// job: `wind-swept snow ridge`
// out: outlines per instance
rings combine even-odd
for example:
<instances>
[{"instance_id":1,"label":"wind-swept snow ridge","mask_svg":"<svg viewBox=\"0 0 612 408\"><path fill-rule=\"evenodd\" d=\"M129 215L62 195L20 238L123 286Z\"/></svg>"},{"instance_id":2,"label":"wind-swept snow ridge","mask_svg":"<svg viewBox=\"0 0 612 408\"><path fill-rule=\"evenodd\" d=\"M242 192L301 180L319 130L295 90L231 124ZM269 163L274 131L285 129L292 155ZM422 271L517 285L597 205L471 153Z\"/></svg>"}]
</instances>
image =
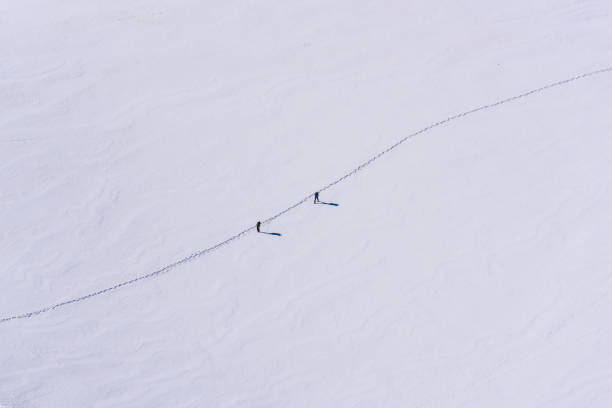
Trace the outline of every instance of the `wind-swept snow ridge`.
<instances>
[{"instance_id":1,"label":"wind-swept snow ridge","mask_svg":"<svg viewBox=\"0 0 612 408\"><path fill-rule=\"evenodd\" d=\"M411 138L452 121L480 111L486 110L556 87L589 77L612 71L612 66L578 75L556 82L489 104L484 105L449 117L438 122L434 123L403 138L391 146L377 154L342 176L319 190L324 191L334 186L367 167L379 158L402 144ZM154 277L170 271L181 265L192 261L197 258L232 242L255 230L255 225L242 231L212 246L193 253L186 257L152 272L79 297L68 300L37 310L17 315L0 318L0 324L12 320L29 318L65 306L107 293L119 288L133 284L139 281ZM311 199L314 194L310 194L299 201L276 214L264 220L262 224L270 223L280 217Z\"/></svg>"}]
</instances>

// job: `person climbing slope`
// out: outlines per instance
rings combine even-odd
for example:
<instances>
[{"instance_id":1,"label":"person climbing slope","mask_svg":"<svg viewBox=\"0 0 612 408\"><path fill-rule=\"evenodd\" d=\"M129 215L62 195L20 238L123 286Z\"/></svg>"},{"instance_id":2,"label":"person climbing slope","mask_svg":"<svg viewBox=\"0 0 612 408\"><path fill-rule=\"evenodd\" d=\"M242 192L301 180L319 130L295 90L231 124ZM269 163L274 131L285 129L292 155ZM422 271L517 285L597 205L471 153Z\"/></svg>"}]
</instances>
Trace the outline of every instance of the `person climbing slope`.
<instances>
[{"instance_id":1,"label":"person climbing slope","mask_svg":"<svg viewBox=\"0 0 612 408\"><path fill-rule=\"evenodd\" d=\"M261 223L259 220L256 224L256 228L258 233L262 231L260 231Z\"/></svg>"},{"instance_id":2,"label":"person climbing slope","mask_svg":"<svg viewBox=\"0 0 612 408\"><path fill-rule=\"evenodd\" d=\"M315 204L320 202L319 199L319 192L315 192L314 195L314 202Z\"/></svg>"}]
</instances>

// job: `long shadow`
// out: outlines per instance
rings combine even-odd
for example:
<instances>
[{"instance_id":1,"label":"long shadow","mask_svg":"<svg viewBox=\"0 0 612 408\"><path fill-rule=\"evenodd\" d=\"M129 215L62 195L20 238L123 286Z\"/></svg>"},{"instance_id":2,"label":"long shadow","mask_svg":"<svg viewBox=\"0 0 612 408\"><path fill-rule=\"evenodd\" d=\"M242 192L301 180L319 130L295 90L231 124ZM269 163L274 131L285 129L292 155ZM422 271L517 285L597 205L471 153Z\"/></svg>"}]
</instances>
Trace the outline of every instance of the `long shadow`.
<instances>
[{"instance_id":1,"label":"long shadow","mask_svg":"<svg viewBox=\"0 0 612 408\"><path fill-rule=\"evenodd\" d=\"M335 203L321 202L323 201L316 203L317 204L321 204L333 206L339 206L339 204Z\"/></svg>"},{"instance_id":2,"label":"long shadow","mask_svg":"<svg viewBox=\"0 0 612 408\"><path fill-rule=\"evenodd\" d=\"M283 235L279 233L273 233L261 231L260 233L269 235L278 236L279 236L279 237Z\"/></svg>"}]
</instances>

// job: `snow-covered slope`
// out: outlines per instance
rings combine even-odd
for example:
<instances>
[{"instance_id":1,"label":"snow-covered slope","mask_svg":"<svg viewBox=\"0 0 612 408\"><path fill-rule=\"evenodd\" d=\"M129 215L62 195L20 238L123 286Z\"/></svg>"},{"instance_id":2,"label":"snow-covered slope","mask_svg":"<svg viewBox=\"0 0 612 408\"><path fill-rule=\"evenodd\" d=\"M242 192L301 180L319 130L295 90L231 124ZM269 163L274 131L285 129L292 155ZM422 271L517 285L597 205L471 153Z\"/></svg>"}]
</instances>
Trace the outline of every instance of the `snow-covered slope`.
<instances>
[{"instance_id":1,"label":"snow-covered slope","mask_svg":"<svg viewBox=\"0 0 612 408\"><path fill-rule=\"evenodd\" d=\"M612 147L612 74L602 72L448 122L408 140L372 165L323 193L321 199L340 206L303 204L263 228L282 237L254 233L159 276L32 317L0 323L0 407L54 407L609 407L612 403ZM453 115L580 74L612 66L612 4L605 0L487 1L267 1L256 2L165 0L111 2L30 0L0 3L0 318L30 312L141 276L223 240L288 207L408 135Z\"/></svg>"}]
</instances>

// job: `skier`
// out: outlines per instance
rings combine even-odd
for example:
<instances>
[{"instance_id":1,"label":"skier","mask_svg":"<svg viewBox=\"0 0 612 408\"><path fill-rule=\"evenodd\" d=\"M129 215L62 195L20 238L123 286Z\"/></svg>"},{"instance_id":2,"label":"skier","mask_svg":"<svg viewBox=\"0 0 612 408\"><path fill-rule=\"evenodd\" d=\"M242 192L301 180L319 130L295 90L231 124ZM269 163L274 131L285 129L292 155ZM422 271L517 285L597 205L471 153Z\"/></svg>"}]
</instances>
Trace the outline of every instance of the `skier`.
<instances>
[{"instance_id":1,"label":"skier","mask_svg":"<svg viewBox=\"0 0 612 408\"><path fill-rule=\"evenodd\" d=\"M315 192L314 197L314 202L315 204L320 202L319 197L319 192Z\"/></svg>"},{"instance_id":2,"label":"skier","mask_svg":"<svg viewBox=\"0 0 612 408\"><path fill-rule=\"evenodd\" d=\"M258 233L261 232L260 229L261 223L259 220L256 225L257 231Z\"/></svg>"}]
</instances>

